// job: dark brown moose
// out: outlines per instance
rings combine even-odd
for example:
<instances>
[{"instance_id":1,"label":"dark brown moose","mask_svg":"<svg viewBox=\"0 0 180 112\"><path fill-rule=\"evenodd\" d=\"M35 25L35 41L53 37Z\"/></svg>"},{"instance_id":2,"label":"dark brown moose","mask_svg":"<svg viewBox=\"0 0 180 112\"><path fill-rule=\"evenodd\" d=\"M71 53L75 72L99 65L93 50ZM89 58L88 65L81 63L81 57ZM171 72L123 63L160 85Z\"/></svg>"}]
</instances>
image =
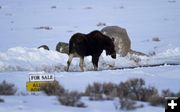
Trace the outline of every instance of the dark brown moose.
<instances>
[{"instance_id":1,"label":"dark brown moose","mask_svg":"<svg viewBox=\"0 0 180 112\"><path fill-rule=\"evenodd\" d=\"M114 44L112 39L109 37L103 34L99 31L95 30L96 31L93 31L88 34L77 33L72 36L69 41L69 58L67 62L67 72L69 69L69 67L72 61L73 57L77 56L80 57L80 61L79 65L81 69L81 71L84 71L83 65L84 61L84 57L89 55L92 56L92 61L94 68L94 70L96 70L98 69L98 65L99 57L103 51L104 50L106 51L106 55L111 55L111 57L115 59L116 57L116 53Z\"/></svg>"}]
</instances>

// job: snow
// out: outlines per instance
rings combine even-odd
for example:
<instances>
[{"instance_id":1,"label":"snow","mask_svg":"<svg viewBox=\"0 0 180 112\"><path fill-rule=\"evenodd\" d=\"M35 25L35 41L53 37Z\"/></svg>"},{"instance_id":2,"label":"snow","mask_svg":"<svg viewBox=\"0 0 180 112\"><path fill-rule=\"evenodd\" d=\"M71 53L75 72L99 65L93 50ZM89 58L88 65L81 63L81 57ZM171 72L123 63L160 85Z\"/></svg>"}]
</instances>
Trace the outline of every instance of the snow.
<instances>
[{"instance_id":1,"label":"snow","mask_svg":"<svg viewBox=\"0 0 180 112\"><path fill-rule=\"evenodd\" d=\"M149 85L158 88L159 92L163 91L161 90L169 89L174 92L178 92L179 90L180 80L180 76L179 74L180 70L180 66L163 66L154 68L150 67L144 68L129 69L121 70L106 70L99 72L92 71L82 72L84 73L78 72L65 72L55 73L55 79L59 81L66 89L71 90L75 90L81 92L83 92L88 85L97 82L103 83L104 82L112 82L118 84L123 81L123 82L129 79L134 78L143 78L145 81L147 86ZM115 110L114 101L89 101L88 99L84 100L82 100L88 107L84 109L80 109L69 107L65 107L60 105L55 97L50 97L50 98L38 92L36 96L32 95L30 95L31 93L26 91L26 84L29 80L29 72L2 72L4 73L0 73L0 81L1 83L4 79L8 82L14 83L18 88L18 90L15 96L1 96L1 98L5 99L5 103L1 103L0 106L0 112L2 109L2 112L5 110L10 111L14 110L15 112L18 111L32 111L34 112L42 110L46 112L47 111L49 110L56 111L60 109L63 109L63 111L74 111L72 112L81 111L95 111L93 112L100 111L107 112L111 110L112 111L118 111L116 110ZM165 109L161 107L152 107L148 105L150 104L145 104L145 107L136 110L134 111L142 112L146 110L147 109L151 109L148 111L155 111L160 112ZM9 105L15 105L7 109L6 107L9 107ZM22 94L27 94L27 96L22 96ZM37 102L38 106L35 106ZM41 107L46 107L42 109ZM28 103L23 103L23 102L27 102ZM19 102L21 103L16 103ZM36 102L35 104L33 103ZM44 103L39 103L42 102Z\"/></svg>"},{"instance_id":2,"label":"snow","mask_svg":"<svg viewBox=\"0 0 180 112\"><path fill-rule=\"evenodd\" d=\"M43 110L43 112L47 112L51 111L56 112L62 111L67 112L99 112L99 110L103 110L103 112L109 112L109 111L113 112L117 112L119 110L115 110L114 106L113 101L90 101L86 98L83 98L82 101L87 102L85 103L89 106L86 108L81 108L67 107L59 105L59 104L56 99L56 97L52 96L48 97L44 96L25 96L21 97L17 96L10 96L8 97L4 96L1 98L5 98L7 102L7 104L5 103L1 104L2 107L8 107L6 108L0 108L0 111L3 112L7 111L20 112L18 111L25 112L38 112ZM152 112L156 111L159 112L163 111L163 108L159 107L155 108L151 107L148 106L148 104L144 104L144 108L140 108L140 109L133 111L136 112L142 112L148 110L150 111L148 112ZM42 103L43 102L45 103ZM47 105L49 106L46 106Z\"/></svg>"},{"instance_id":3,"label":"snow","mask_svg":"<svg viewBox=\"0 0 180 112\"><path fill-rule=\"evenodd\" d=\"M89 71L81 73L82 72L66 72L54 73L55 77L55 79L59 81L64 87L70 90L75 90L81 92L83 92L88 85L88 84L92 84L95 82L102 82L100 83L107 82L111 82L119 84L121 81L125 81L129 79L136 78L142 78L145 80L147 87L148 85L157 87L159 91L166 89L170 89L175 92L179 91L180 80L180 76L178 73L180 72L179 65L177 66L162 66L157 68L152 67L142 68L129 69L121 70L105 70L97 72L95 71ZM31 72L10 72L12 73L6 72L2 72L4 73L0 73L0 83L4 80L15 84L21 90L18 90L17 94L20 94L21 92L26 93L26 84L29 80L29 73ZM162 79L161 80L161 81L158 80Z\"/></svg>"},{"instance_id":4,"label":"snow","mask_svg":"<svg viewBox=\"0 0 180 112\"><path fill-rule=\"evenodd\" d=\"M180 4L179 2L173 3L169 3L168 1L160 0L156 1L156 0L147 1L141 0L128 1L124 0L111 0L111 2L108 0L103 1L89 0L83 1L85 0L72 1L68 0L55 0L51 1L45 0L37 0L30 1L32 0L25 1L21 0L15 1L7 0L5 1L1 0L1 5L2 7L0 11L1 23L1 31L6 33L0 33L0 41L7 41L0 45L1 50L5 51L10 48L15 47L18 45L30 48L38 46L42 44L48 44L52 50L54 49L56 44L60 41L67 42L72 34L76 32L88 33L89 32L96 29L102 29L96 26L99 22L104 22L108 25L118 25L127 29L129 35L132 41L132 48L142 51L146 52L153 49L156 44L152 47L151 43L145 42L141 42L143 41L150 40L154 37L158 37L163 40L161 43L166 47L178 47L180 39L178 38L179 34L180 25L179 18L179 8ZM48 26L54 28L51 30L35 30L34 27L39 27L42 26ZM91 7L92 9L87 10L86 7ZM55 6L58 8L52 9L51 7ZM140 46L146 46L146 49Z\"/></svg>"},{"instance_id":5,"label":"snow","mask_svg":"<svg viewBox=\"0 0 180 112\"><path fill-rule=\"evenodd\" d=\"M0 52L0 70L1 72L6 71L40 71L44 70L47 72L55 72L65 71L65 69L67 65L68 55L51 50L49 51L42 49L32 48L14 47L16 48L11 48L9 49L5 52ZM146 65L161 64L180 64L180 48L178 47L173 49L168 49L162 52L160 52L154 56L149 56L151 57L145 56L140 56L128 54L126 57L123 57L117 56L117 59L113 60L110 56L106 56L105 50L102 54L100 58L99 65L99 70L109 69L113 69L127 67L134 67ZM85 62L84 67L85 65L85 70L90 71L88 70L93 70L93 67L91 61L91 56L89 56L85 58ZM75 58L72 62L72 66L71 64L70 69L72 71L79 71L79 58Z\"/></svg>"},{"instance_id":6,"label":"snow","mask_svg":"<svg viewBox=\"0 0 180 112\"><path fill-rule=\"evenodd\" d=\"M62 106L54 96L48 97L40 92L34 95L26 91L26 82L29 81L29 72L49 72L55 75L55 79L59 81L67 89L83 92L89 83L90 84L97 82L108 82L119 83L127 80L131 78L143 78L147 85L154 86L160 91L165 89L169 89L174 92L178 92L180 83L180 31L179 33L180 25L180 2L177 0L174 2L170 2L166 0L99 0L49 0L0 0L0 32L0 83L4 80L15 84L18 90L15 96L1 96L5 101L5 103L0 103L0 112L21 112L37 112L41 111L46 112L52 111L57 112L61 111L68 112L117 112L122 110L115 110L114 101L89 101L87 97L81 99L87 106L87 108L79 108ZM56 52L55 47L59 41L68 42L71 36L76 32L87 33L93 30L101 30L104 26L97 26L98 23L106 23L106 25L117 25L126 29L131 40L131 46L133 50L135 50L150 54L154 53L156 55L150 56L140 56L128 54L126 57L118 57L115 60L108 56L103 52L100 58L99 65L99 71L93 71L93 66L91 62L91 57L85 57L85 72L80 72L79 63L79 59L73 59L72 65L70 67L70 72L65 72L68 55ZM161 107L153 107L146 103L140 102L145 106L132 111L133 112L152 112L161 112L165 109ZM45 44L50 47L50 52L43 49L36 49L41 45ZM137 66L150 65L154 65L155 64L165 64L165 65L154 67L140 67ZM137 67L139 68L131 69L116 69L125 67ZM52 29L35 29L38 27L49 27ZM153 38L159 38L160 42L152 41ZM22 93L28 94L24 97ZM169 64L176 64L173 66L167 64Z\"/></svg>"}]
</instances>

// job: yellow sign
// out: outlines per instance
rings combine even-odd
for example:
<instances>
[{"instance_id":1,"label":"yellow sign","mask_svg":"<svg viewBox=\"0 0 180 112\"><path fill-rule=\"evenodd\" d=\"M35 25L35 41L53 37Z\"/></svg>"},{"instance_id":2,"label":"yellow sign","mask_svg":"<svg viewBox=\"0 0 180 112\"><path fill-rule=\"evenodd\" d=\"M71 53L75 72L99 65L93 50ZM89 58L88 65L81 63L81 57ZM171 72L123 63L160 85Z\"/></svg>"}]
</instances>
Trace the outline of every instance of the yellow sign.
<instances>
[{"instance_id":1,"label":"yellow sign","mask_svg":"<svg viewBox=\"0 0 180 112\"><path fill-rule=\"evenodd\" d=\"M34 91L32 92L39 91L40 91L40 88L42 84L45 84L49 82L26 82L26 87L27 91L32 91L30 92Z\"/></svg>"}]
</instances>

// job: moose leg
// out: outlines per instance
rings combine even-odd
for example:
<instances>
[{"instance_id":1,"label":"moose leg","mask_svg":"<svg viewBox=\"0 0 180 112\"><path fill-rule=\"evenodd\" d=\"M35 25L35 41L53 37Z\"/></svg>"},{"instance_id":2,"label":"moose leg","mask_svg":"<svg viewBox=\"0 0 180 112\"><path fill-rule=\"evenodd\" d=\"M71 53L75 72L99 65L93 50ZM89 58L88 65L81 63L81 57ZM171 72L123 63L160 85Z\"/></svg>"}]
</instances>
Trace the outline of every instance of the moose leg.
<instances>
[{"instance_id":1,"label":"moose leg","mask_svg":"<svg viewBox=\"0 0 180 112\"><path fill-rule=\"evenodd\" d=\"M98 67L99 56L98 58L98 56L94 56L92 57L92 61L94 68L94 70L97 71Z\"/></svg>"},{"instance_id":2,"label":"moose leg","mask_svg":"<svg viewBox=\"0 0 180 112\"><path fill-rule=\"evenodd\" d=\"M84 65L84 57L80 57L80 61L79 65L80 67L82 72L84 72L83 63Z\"/></svg>"},{"instance_id":3,"label":"moose leg","mask_svg":"<svg viewBox=\"0 0 180 112\"><path fill-rule=\"evenodd\" d=\"M74 54L70 54L69 57L68 61L67 62L67 70L66 70L68 73L69 67L70 65L74 56Z\"/></svg>"}]
</instances>

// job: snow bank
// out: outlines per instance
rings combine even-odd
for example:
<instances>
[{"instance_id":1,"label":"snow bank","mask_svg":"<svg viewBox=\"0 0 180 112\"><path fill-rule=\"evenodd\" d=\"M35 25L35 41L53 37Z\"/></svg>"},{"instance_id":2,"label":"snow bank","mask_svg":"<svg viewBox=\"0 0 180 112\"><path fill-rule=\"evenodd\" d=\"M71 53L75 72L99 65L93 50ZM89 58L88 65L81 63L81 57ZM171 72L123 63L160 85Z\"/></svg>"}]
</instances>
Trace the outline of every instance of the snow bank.
<instances>
[{"instance_id":1,"label":"snow bank","mask_svg":"<svg viewBox=\"0 0 180 112\"><path fill-rule=\"evenodd\" d=\"M0 53L0 71L26 71L24 70L33 71L38 71L43 69L52 68L57 69L54 67L58 66L56 67L60 66L61 67L66 65L61 65L66 63L66 60L68 56L64 54L61 54L55 51L48 51L43 49L29 48L15 47L17 48L11 48L7 50L7 52ZM61 68L60 68L58 69L63 69Z\"/></svg>"},{"instance_id":2,"label":"snow bank","mask_svg":"<svg viewBox=\"0 0 180 112\"><path fill-rule=\"evenodd\" d=\"M55 72L65 71L66 65L68 59L68 55L54 51L51 50L49 51L42 49L30 48L18 47L14 47L16 48L11 48L9 49L5 52L0 52L0 71L41 71L52 72L57 71ZM180 48L175 48L173 49L167 49L166 51L159 53L154 56L150 57L144 56L131 55L129 54L125 57L123 57L117 56L117 59L113 59L109 56L106 56L106 54L104 51L102 54L99 61L99 70L109 69L113 69L127 67L133 67L147 65L158 64L167 63L171 63L180 64ZM79 64L79 58L74 58L70 67L71 72L72 71L80 71ZM93 70L93 66L91 62L91 56L89 56L85 58L85 65L84 63L85 70L90 71L88 70Z\"/></svg>"}]
</instances>

